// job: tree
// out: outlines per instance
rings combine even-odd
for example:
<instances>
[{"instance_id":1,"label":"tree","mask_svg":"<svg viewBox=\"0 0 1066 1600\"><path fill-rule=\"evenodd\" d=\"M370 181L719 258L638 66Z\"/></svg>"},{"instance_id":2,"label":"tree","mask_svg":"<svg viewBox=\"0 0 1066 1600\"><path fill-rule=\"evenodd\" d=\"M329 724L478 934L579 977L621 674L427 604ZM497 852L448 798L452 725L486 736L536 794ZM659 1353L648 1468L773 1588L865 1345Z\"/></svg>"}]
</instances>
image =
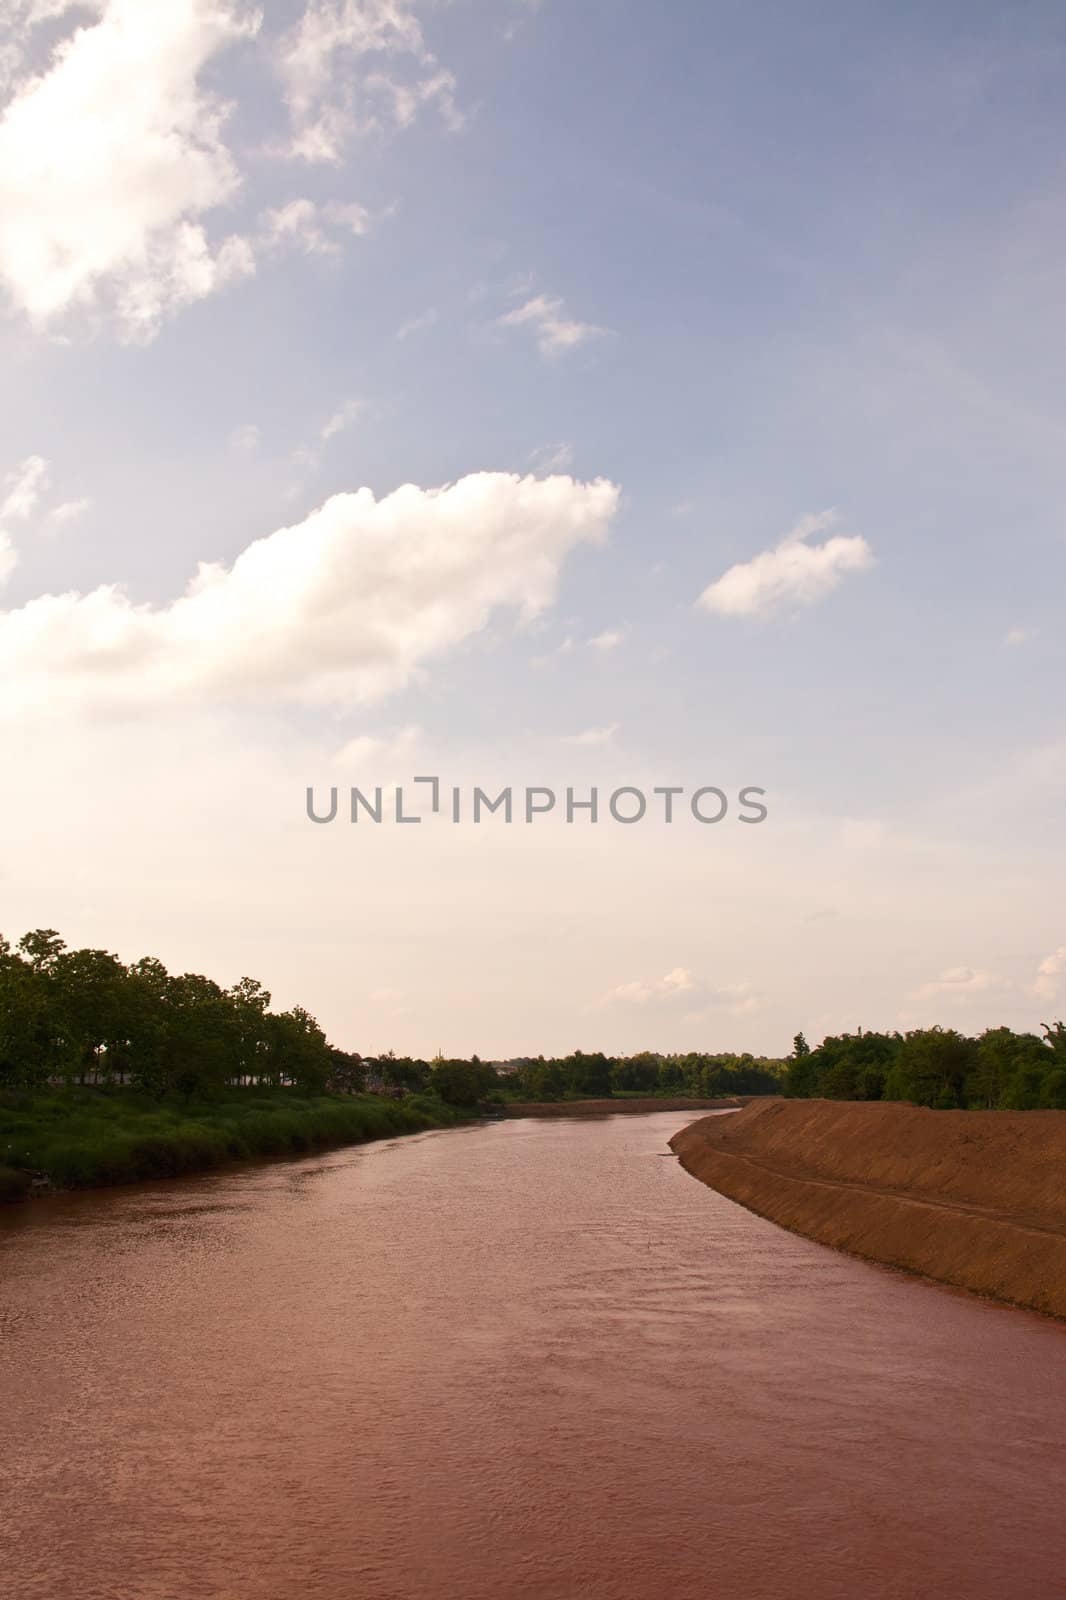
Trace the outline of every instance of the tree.
<instances>
[{"instance_id":1,"label":"tree","mask_svg":"<svg viewBox=\"0 0 1066 1600\"><path fill-rule=\"evenodd\" d=\"M354 1052L348 1052L335 1048L329 1048L330 1072L327 1087L336 1092L351 1094L357 1094L365 1091L367 1075L366 1065L361 1055Z\"/></svg>"},{"instance_id":2,"label":"tree","mask_svg":"<svg viewBox=\"0 0 1066 1600\"><path fill-rule=\"evenodd\" d=\"M1066 1063L1066 1023L1060 1020L1050 1026L1046 1023L1042 1024L1046 1038L1046 1043L1060 1060Z\"/></svg>"},{"instance_id":3,"label":"tree","mask_svg":"<svg viewBox=\"0 0 1066 1600\"><path fill-rule=\"evenodd\" d=\"M966 1078L976 1054L975 1042L959 1034L955 1029L933 1028L909 1031L903 1038L885 1084L885 1097L943 1109L965 1105Z\"/></svg>"},{"instance_id":4,"label":"tree","mask_svg":"<svg viewBox=\"0 0 1066 1600\"><path fill-rule=\"evenodd\" d=\"M51 929L39 929L28 932L20 939L18 948L34 972L46 972L51 970L65 948L65 943L56 931Z\"/></svg>"},{"instance_id":5,"label":"tree","mask_svg":"<svg viewBox=\"0 0 1066 1600\"><path fill-rule=\"evenodd\" d=\"M0 1089L26 1089L38 1086L46 1079L51 1043L44 982L31 966L12 951L9 943L0 936Z\"/></svg>"},{"instance_id":6,"label":"tree","mask_svg":"<svg viewBox=\"0 0 1066 1600\"><path fill-rule=\"evenodd\" d=\"M967 1104L986 1108L1005 1107L1023 1108L1017 1102L1031 1100L1034 1106L1039 1098L1039 1084L1051 1062L1050 1053L1043 1041L1033 1034L1016 1034L1006 1026L986 1030L977 1040L967 1080ZM1027 1084L1022 1081L1028 1072Z\"/></svg>"},{"instance_id":7,"label":"tree","mask_svg":"<svg viewBox=\"0 0 1066 1600\"><path fill-rule=\"evenodd\" d=\"M89 1077L94 1082L126 1075L128 1033L126 995L127 973L117 956L100 949L63 950L45 968L62 1041L63 1064L66 1074L84 1084Z\"/></svg>"},{"instance_id":8,"label":"tree","mask_svg":"<svg viewBox=\"0 0 1066 1600\"><path fill-rule=\"evenodd\" d=\"M268 1019L270 1034L270 1058L277 1082L291 1084L306 1093L319 1094L323 1092L330 1076L332 1061L325 1034L313 1017L298 1005L290 1011L272 1016Z\"/></svg>"},{"instance_id":9,"label":"tree","mask_svg":"<svg viewBox=\"0 0 1066 1600\"><path fill-rule=\"evenodd\" d=\"M818 1065L803 1032L799 1032L794 1036L792 1053L788 1060L785 1082L785 1092L789 1097L806 1098L811 1097L818 1093Z\"/></svg>"},{"instance_id":10,"label":"tree","mask_svg":"<svg viewBox=\"0 0 1066 1600\"><path fill-rule=\"evenodd\" d=\"M429 1065L424 1061L406 1057L396 1057L391 1051L381 1062L382 1077L388 1086L412 1092L418 1092L427 1086L430 1075Z\"/></svg>"},{"instance_id":11,"label":"tree","mask_svg":"<svg viewBox=\"0 0 1066 1600\"><path fill-rule=\"evenodd\" d=\"M471 1107L498 1091L498 1079L495 1070L486 1064L478 1061L446 1060L434 1066L431 1079L431 1087L445 1103L462 1107Z\"/></svg>"},{"instance_id":12,"label":"tree","mask_svg":"<svg viewBox=\"0 0 1066 1600\"><path fill-rule=\"evenodd\" d=\"M266 1019L272 996L256 979L243 977L227 993L231 1001L237 1026L237 1054L234 1064L233 1075L238 1082L258 1082L267 1071L270 1048Z\"/></svg>"}]
</instances>

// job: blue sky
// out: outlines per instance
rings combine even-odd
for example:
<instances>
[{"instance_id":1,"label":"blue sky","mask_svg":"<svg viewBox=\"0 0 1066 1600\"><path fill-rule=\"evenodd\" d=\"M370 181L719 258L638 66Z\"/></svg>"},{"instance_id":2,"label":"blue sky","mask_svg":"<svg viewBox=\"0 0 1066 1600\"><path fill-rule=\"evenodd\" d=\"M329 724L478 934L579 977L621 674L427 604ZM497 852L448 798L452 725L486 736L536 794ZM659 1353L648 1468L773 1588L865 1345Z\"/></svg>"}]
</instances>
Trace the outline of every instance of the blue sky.
<instances>
[{"instance_id":1,"label":"blue sky","mask_svg":"<svg viewBox=\"0 0 1066 1600\"><path fill-rule=\"evenodd\" d=\"M311 0L253 8L219 0L7 0L0 8L0 131L0 482L0 649L10 770L0 877L6 933L49 922L71 938L234 979L246 971L315 1011L339 1043L363 1049L785 1048L796 1027L1033 1024L1066 998L1062 831L1066 738L1061 707L1063 531L1063 15L1056 6L670 5ZM613 830L319 832L301 817L306 783L386 782L425 770L499 782L761 784L771 815L753 834ZM456 524L435 491L482 473L534 478L521 507L503 477L486 478ZM401 515L353 508L363 485L380 501L406 483L418 490ZM206 601L173 609L201 562L217 564ZM700 596L738 566L739 609ZM288 526L258 565L241 552ZM806 551L826 582L799 582Z\"/></svg>"}]
</instances>

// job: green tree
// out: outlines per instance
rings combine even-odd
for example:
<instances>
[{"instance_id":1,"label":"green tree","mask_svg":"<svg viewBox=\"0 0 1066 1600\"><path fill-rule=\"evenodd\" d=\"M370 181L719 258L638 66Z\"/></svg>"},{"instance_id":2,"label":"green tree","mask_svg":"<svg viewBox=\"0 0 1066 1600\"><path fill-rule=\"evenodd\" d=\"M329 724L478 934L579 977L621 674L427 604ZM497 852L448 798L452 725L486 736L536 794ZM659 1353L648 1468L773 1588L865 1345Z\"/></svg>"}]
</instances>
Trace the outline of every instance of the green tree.
<instances>
[{"instance_id":1,"label":"green tree","mask_svg":"<svg viewBox=\"0 0 1066 1600\"><path fill-rule=\"evenodd\" d=\"M445 1060L434 1066L431 1078L431 1088L445 1103L461 1107L472 1107L498 1091L498 1078L493 1068L479 1061Z\"/></svg>"},{"instance_id":2,"label":"green tree","mask_svg":"<svg viewBox=\"0 0 1066 1600\"><path fill-rule=\"evenodd\" d=\"M975 1042L950 1029L934 1028L909 1031L904 1035L885 1084L885 1098L910 1101L916 1104L944 1109L965 1105L967 1075L976 1054Z\"/></svg>"}]
</instances>

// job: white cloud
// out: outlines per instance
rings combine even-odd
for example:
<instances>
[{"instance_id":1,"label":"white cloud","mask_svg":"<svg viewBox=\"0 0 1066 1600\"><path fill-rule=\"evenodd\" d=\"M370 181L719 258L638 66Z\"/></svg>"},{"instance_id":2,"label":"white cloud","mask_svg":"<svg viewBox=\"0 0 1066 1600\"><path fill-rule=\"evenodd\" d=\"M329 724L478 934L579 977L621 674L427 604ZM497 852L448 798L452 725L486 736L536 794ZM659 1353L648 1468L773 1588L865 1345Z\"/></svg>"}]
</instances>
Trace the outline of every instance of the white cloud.
<instances>
[{"instance_id":1,"label":"white cloud","mask_svg":"<svg viewBox=\"0 0 1066 1600\"><path fill-rule=\"evenodd\" d=\"M91 503L90 499L84 497L76 500L64 502L55 507L49 514L49 521L56 526L64 526L79 519L90 509Z\"/></svg>"},{"instance_id":2,"label":"white cloud","mask_svg":"<svg viewBox=\"0 0 1066 1600\"><path fill-rule=\"evenodd\" d=\"M0 585L4 584L16 566L18 561L17 551L11 538L7 531L0 527Z\"/></svg>"},{"instance_id":3,"label":"white cloud","mask_svg":"<svg viewBox=\"0 0 1066 1600\"><path fill-rule=\"evenodd\" d=\"M236 166L221 137L226 108L197 82L204 67L226 45L254 34L259 22L222 0L107 0L97 21L62 41L45 73L20 82L0 121L0 279L15 304L42 326L74 308L110 304L127 339L151 339L165 316L255 269L251 246L236 236L212 248L199 217L233 198L240 182Z\"/></svg>"},{"instance_id":4,"label":"white cloud","mask_svg":"<svg viewBox=\"0 0 1066 1600\"><path fill-rule=\"evenodd\" d=\"M391 126L408 127L423 106L436 102L447 125L457 127L462 122L454 101L455 80L427 49L421 27L408 0L310 0L299 21L285 36L277 60L292 128L291 155L309 161L339 162L349 139L356 133ZM384 63L372 71L360 70L369 57Z\"/></svg>"},{"instance_id":5,"label":"white cloud","mask_svg":"<svg viewBox=\"0 0 1066 1600\"><path fill-rule=\"evenodd\" d=\"M319 430L317 444L299 446L292 454L292 461L300 470L315 471L320 467L323 457L323 446L353 424L365 410L365 402L354 398L347 401L324 422Z\"/></svg>"},{"instance_id":6,"label":"white cloud","mask_svg":"<svg viewBox=\"0 0 1066 1600\"><path fill-rule=\"evenodd\" d=\"M515 0L520 10L520 14L504 25L503 38L510 43L517 36L525 23L538 12L543 0Z\"/></svg>"},{"instance_id":7,"label":"white cloud","mask_svg":"<svg viewBox=\"0 0 1066 1600\"><path fill-rule=\"evenodd\" d=\"M1064 978L1066 978L1066 946L1061 946L1054 951L1039 964L1034 982L1031 987L1031 992L1039 998L1045 1000L1053 1000L1057 998Z\"/></svg>"},{"instance_id":8,"label":"white cloud","mask_svg":"<svg viewBox=\"0 0 1066 1600\"><path fill-rule=\"evenodd\" d=\"M834 590L847 574L864 570L873 564L874 556L866 540L858 536L834 536L817 545L808 543L812 535L825 531L837 521L835 512L829 511L803 518L773 549L765 551L746 563L737 564L704 590L697 603L704 609L723 616L766 616L787 605L810 605Z\"/></svg>"},{"instance_id":9,"label":"white cloud","mask_svg":"<svg viewBox=\"0 0 1066 1600\"><path fill-rule=\"evenodd\" d=\"M260 220L260 243L268 248L292 247L307 255L338 255L341 247L329 227L342 228L357 236L364 236L370 229L370 213L356 202L333 202L321 207L309 198L299 197L264 212Z\"/></svg>"},{"instance_id":10,"label":"white cloud","mask_svg":"<svg viewBox=\"0 0 1066 1600\"><path fill-rule=\"evenodd\" d=\"M646 1005L654 1001L667 1001L691 994L696 986L691 972L687 968L677 967L658 980L648 981L634 981L620 985L613 990L609 998L637 1005Z\"/></svg>"},{"instance_id":11,"label":"white cloud","mask_svg":"<svg viewBox=\"0 0 1066 1600\"><path fill-rule=\"evenodd\" d=\"M352 201L345 202L331 201L324 208L324 214L329 222L338 228L345 228L357 237L362 237L369 231L371 219L369 211L358 202Z\"/></svg>"},{"instance_id":12,"label":"white cloud","mask_svg":"<svg viewBox=\"0 0 1066 1600\"><path fill-rule=\"evenodd\" d=\"M357 398L348 401L329 417L321 429L321 439L326 442L333 438L353 424L365 409L365 403Z\"/></svg>"},{"instance_id":13,"label":"white cloud","mask_svg":"<svg viewBox=\"0 0 1066 1600\"><path fill-rule=\"evenodd\" d=\"M598 634L590 638L587 642L590 647L604 653L610 652L620 644L625 636L625 629L605 629Z\"/></svg>"},{"instance_id":14,"label":"white cloud","mask_svg":"<svg viewBox=\"0 0 1066 1600\"><path fill-rule=\"evenodd\" d=\"M615 735L619 729L620 724L616 722L606 726L591 728L573 735L565 736L562 742L570 745L592 747L607 745L613 741Z\"/></svg>"},{"instance_id":15,"label":"white cloud","mask_svg":"<svg viewBox=\"0 0 1066 1600\"><path fill-rule=\"evenodd\" d=\"M14 520L25 521L35 512L41 496L48 486L48 462L37 454L28 457L3 480L4 497L0 503L0 525Z\"/></svg>"},{"instance_id":16,"label":"white cloud","mask_svg":"<svg viewBox=\"0 0 1066 1600\"><path fill-rule=\"evenodd\" d=\"M41 23L55 20L72 10L99 15L106 0L2 0L0 7L0 98L4 98L18 76L31 43L32 29Z\"/></svg>"},{"instance_id":17,"label":"white cloud","mask_svg":"<svg viewBox=\"0 0 1066 1600\"><path fill-rule=\"evenodd\" d=\"M573 464L575 454L573 445L565 440L557 443L545 445L533 451L529 459L536 470L549 473L568 471Z\"/></svg>"},{"instance_id":18,"label":"white cloud","mask_svg":"<svg viewBox=\"0 0 1066 1600\"><path fill-rule=\"evenodd\" d=\"M5 524L16 521L26 521L32 516L48 483L48 465L44 458L34 455L28 457L3 480L0 503L0 586L5 582L18 563L18 556L14 541Z\"/></svg>"},{"instance_id":19,"label":"white cloud","mask_svg":"<svg viewBox=\"0 0 1066 1600\"><path fill-rule=\"evenodd\" d=\"M530 327L534 332L538 348L543 356L553 356L570 350L611 330L592 324L582 322L563 316L563 300L540 295L527 301L520 307L497 318L497 325L505 327Z\"/></svg>"},{"instance_id":20,"label":"white cloud","mask_svg":"<svg viewBox=\"0 0 1066 1600\"><path fill-rule=\"evenodd\" d=\"M578 543L602 541L618 503L618 488L603 479L580 485L565 477L543 479L479 472L438 490L406 485L378 501L369 489L333 496L303 522L252 543L230 567L203 563L182 597L162 607L136 603L119 586L103 586L87 594L44 595L0 616L0 709L92 704L95 709L150 707L179 702L282 701L343 705L367 701L402 687L423 667L485 625L499 608L512 608L528 619L553 602L562 561Z\"/></svg>"},{"instance_id":21,"label":"white cloud","mask_svg":"<svg viewBox=\"0 0 1066 1600\"><path fill-rule=\"evenodd\" d=\"M337 252L336 242L325 233L320 224L318 208L315 202L307 198L296 198L279 207L268 209L261 218L262 238L266 244L274 246L291 245L306 254L332 254Z\"/></svg>"},{"instance_id":22,"label":"white cloud","mask_svg":"<svg viewBox=\"0 0 1066 1600\"><path fill-rule=\"evenodd\" d=\"M403 341L435 324L438 319L438 311L434 308L428 308L426 311L405 321L397 330L395 336L399 341Z\"/></svg>"},{"instance_id":23,"label":"white cloud","mask_svg":"<svg viewBox=\"0 0 1066 1600\"><path fill-rule=\"evenodd\" d=\"M921 986L918 993L924 996L939 996L949 999L964 999L977 994L982 994L1000 985L1000 980L990 973L976 970L968 966L957 966L946 970L936 979Z\"/></svg>"},{"instance_id":24,"label":"white cloud","mask_svg":"<svg viewBox=\"0 0 1066 1600\"><path fill-rule=\"evenodd\" d=\"M678 966L657 980L637 980L616 987L607 997L608 1003L617 1002L641 1007L667 1005L683 1000L690 1008L682 1019L687 1022L699 1022L709 1019L714 1013L723 1011L733 1016L748 1015L759 1008L761 997L750 983L714 987L698 980L689 969Z\"/></svg>"}]
</instances>

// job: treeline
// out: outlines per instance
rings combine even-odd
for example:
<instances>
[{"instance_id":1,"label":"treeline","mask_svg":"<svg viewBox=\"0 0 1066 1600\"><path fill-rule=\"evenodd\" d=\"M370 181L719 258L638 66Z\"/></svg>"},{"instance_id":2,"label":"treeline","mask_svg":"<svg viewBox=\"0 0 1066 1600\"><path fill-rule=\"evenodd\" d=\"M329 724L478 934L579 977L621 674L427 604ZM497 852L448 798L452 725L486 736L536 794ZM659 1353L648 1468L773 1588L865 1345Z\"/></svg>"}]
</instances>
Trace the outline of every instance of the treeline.
<instances>
[{"instance_id":1,"label":"treeline","mask_svg":"<svg viewBox=\"0 0 1066 1600\"><path fill-rule=\"evenodd\" d=\"M245 978L228 990L200 974L171 975L160 961L149 957L127 966L105 949L69 949L54 929L27 932L15 948L0 936L0 1089L37 1090L51 1084L126 1085L156 1095L206 1095L236 1086L293 1087L313 1095L330 1087L349 1090L363 1087L361 1059L331 1047L316 1020L301 1007L272 1013L270 995L255 979Z\"/></svg>"},{"instance_id":2,"label":"treeline","mask_svg":"<svg viewBox=\"0 0 1066 1600\"><path fill-rule=\"evenodd\" d=\"M642 1052L629 1056L613 1057L576 1051L564 1058L539 1058L521 1065L508 1081L517 1098L549 1101L572 1097L604 1097L620 1095L715 1097L736 1094L781 1093L781 1063L747 1054L665 1054Z\"/></svg>"},{"instance_id":3,"label":"treeline","mask_svg":"<svg viewBox=\"0 0 1066 1600\"><path fill-rule=\"evenodd\" d=\"M950 1028L831 1035L813 1050L799 1033L785 1061L745 1054L714 1053L608 1055L577 1050L563 1057L522 1058L500 1072L479 1058L426 1060L392 1055L368 1059L332 1046L314 1017L300 1006L276 1013L263 986L248 976L227 990L201 974L173 975L154 957L127 965L102 949L69 949L55 930L38 928L13 946L0 936L0 1091L39 1091L55 1085L122 1086L163 1097L207 1097L240 1088L289 1088L311 1095L379 1090L433 1097L448 1106L469 1108L506 1099L540 1101L636 1095L705 1098L773 1093L855 1100L901 1100L941 1108L1066 1109L1066 1023L1043 1024L1043 1036L994 1027L973 1038Z\"/></svg>"},{"instance_id":4,"label":"treeline","mask_svg":"<svg viewBox=\"0 0 1066 1600\"><path fill-rule=\"evenodd\" d=\"M128 966L104 949L70 949L54 929L38 929L24 935L14 947L0 936L0 1090L36 1091L61 1084L89 1087L124 1086L156 1096L204 1097L241 1087L293 1088L305 1094L359 1093L368 1088L411 1094L432 1094L447 1105L467 1107L508 1098L544 1101L629 1094L710 1096L781 1091L781 1064L743 1055L661 1055L647 1052L623 1058L575 1051L566 1057L527 1059L506 1075L478 1058L426 1060L392 1055L368 1059L332 1046L314 1017L301 1007L272 1012L270 993L249 976L227 989L199 973L171 974L159 960L147 957Z\"/></svg>"},{"instance_id":5,"label":"treeline","mask_svg":"<svg viewBox=\"0 0 1066 1600\"><path fill-rule=\"evenodd\" d=\"M950 1028L937 1027L900 1033L858 1032L828 1037L812 1049L801 1032L796 1036L785 1076L785 1093L790 1096L854 1100L897 1100L936 1108L1039 1109L1066 1109L1066 1024L1043 1025L1043 1037L998 1026L972 1038Z\"/></svg>"},{"instance_id":6,"label":"treeline","mask_svg":"<svg viewBox=\"0 0 1066 1600\"><path fill-rule=\"evenodd\" d=\"M384 1056L370 1067L385 1084L416 1091L432 1090L448 1103L465 1104L500 1098L541 1102L631 1095L713 1097L735 1094L781 1093L785 1062L732 1054L703 1054L665 1055L649 1052L617 1057L577 1050L564 1057L538 1057L507 1064L507 1070L500 1072L475 1056L469 1060L423 1060Z\"/></svg>"}]
</instances>

